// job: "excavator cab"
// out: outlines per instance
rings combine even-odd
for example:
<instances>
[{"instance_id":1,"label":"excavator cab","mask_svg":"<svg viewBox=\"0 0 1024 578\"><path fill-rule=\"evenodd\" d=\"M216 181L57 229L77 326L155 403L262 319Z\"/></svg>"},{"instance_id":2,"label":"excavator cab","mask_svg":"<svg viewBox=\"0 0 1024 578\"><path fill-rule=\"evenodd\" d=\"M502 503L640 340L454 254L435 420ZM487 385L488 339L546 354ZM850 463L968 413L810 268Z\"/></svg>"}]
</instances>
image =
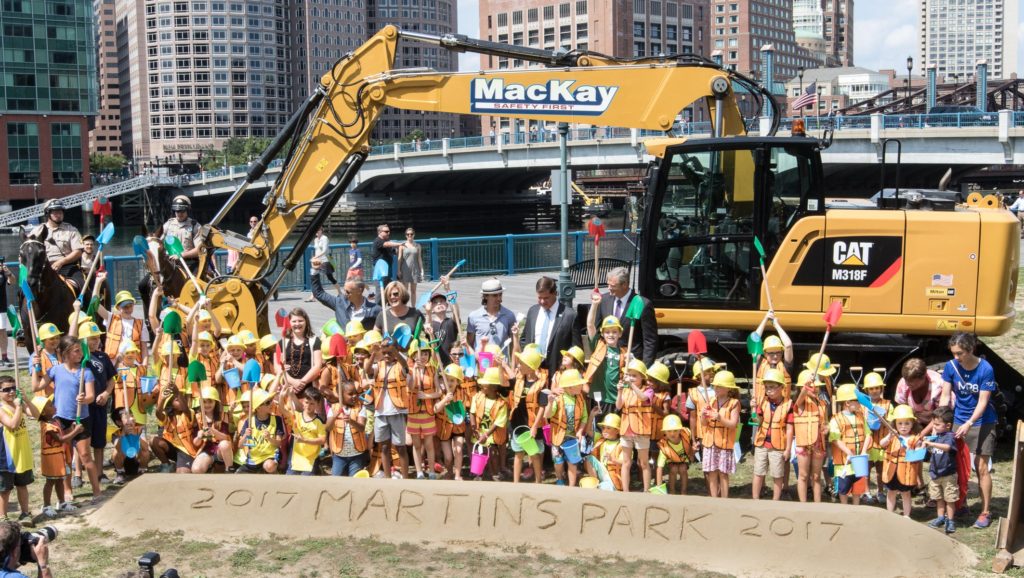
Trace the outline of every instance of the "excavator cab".
<instances>
[{"instance_id":1,"label":"excavator cab","mask_svg":"<svg viewBox=\"0 0 1024 578\"><path fill-rule=\"evenodd\" d=\"M768 265L792 224L805 215L824 211L820 142L811 138L730 137L694 140L652 151L658 157L645 199L646 208L641 248L643 267L640 274L641 293L650 297L657 306L671 309L762 310L761 274L755 236L765 250Z\"/></svg>"}]
</instances>

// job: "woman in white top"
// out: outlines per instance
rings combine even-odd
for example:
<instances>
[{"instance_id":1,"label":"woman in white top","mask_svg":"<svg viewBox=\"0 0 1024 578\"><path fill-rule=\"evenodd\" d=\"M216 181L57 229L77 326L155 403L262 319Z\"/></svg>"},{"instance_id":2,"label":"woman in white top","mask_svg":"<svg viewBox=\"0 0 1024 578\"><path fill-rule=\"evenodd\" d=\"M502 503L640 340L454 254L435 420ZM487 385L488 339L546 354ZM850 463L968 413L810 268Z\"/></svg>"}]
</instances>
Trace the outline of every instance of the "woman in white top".
<instances>
[{"instance_id":1,"label":"woman in white top","mask_svg":"<svg viewBox=\"0 0 1024 578\"><path fill-rule=\"evenodd\" d=\"M422 248L415 240L415 232L413 228L407 228L405 232L405 240L400 246L398 252L398 279L407 287L412 304L416 302L416 290L417 282L422 278L424 269L422 259Z\"/></svg>"},{"instance_id":2,"label":"woman in white top","mask_svg":"<svg viewBox=\"0 0 1024 578\"><path fill-rule=\"evenodd\" d=\"M320 273L324 274L329 282L335 286L336 291L340 296L340 288L337 280L335 276L335 269L330 260L329 253L329 239L324 233L322 226L317 229L317 233L313 243L314 252L312 260L320 264L319 270L314 269L310 274L313 275ZM315 299L312 294L306 298L307 303L315 300Z\"/></svg>"}]
</instances>

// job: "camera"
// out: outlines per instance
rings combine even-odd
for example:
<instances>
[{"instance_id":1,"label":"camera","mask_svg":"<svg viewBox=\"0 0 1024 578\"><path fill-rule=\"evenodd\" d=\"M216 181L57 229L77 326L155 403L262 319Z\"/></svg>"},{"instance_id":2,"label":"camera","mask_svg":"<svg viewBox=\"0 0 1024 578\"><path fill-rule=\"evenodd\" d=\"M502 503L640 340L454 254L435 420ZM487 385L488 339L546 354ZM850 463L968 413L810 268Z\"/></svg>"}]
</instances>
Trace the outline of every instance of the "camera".
<instances>
[{"instance_id":1,"label":"camera","mask_svg":"<svg viewBox=\"0 0 1024 578\"><path fill-rule=\"evenodd\" d=\"M138 564L141 576L145 578L155 578L156 565L161 561L160 553L154 551L150 551L143 554L138 560ZM160 578L180 578L176 569L171 568L160 574Z\"/></svg>"},{"instance_id":2,"label":"camera","mask_svg":"<svg viewBox=\"0 0 1024 578\"><path fill-rule=\"evenodd\" d=\"M32 548L37 545L41 537L45 537L50 542L54 541L58 534L57 529L52 526L46 526L34 532L22 532L20 546L20 559L23 563L33 561L35 561L35 554Z\"/></svg>"}]
</instances>

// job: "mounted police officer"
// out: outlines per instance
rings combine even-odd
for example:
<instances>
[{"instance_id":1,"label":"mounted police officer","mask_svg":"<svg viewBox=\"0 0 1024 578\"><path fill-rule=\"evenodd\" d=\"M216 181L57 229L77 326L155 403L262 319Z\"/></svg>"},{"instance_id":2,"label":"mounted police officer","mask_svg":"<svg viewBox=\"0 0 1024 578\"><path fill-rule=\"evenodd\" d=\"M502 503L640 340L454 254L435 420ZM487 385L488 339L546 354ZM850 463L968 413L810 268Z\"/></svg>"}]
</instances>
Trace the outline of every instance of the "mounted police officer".
<instances>
[{"instance_id":1,"label":"mounted police officer","mask_svg":"<svg viewBox=\"0 0 1024 578\"><path fill-rule=\"evenodd\" d=\"M51 267L75 286L76 291L80 290L84 283L84 274L80 265L82 255L84 251L84 245L82 237L76 227L64 222L65 204L59 199L50 199L44 206L43 210L46 221L32 230L29 236L42 241L45 248L48 261Z\"/></svg>"},{"instance_id":2,"label":"mounted police officer","mask_svg":"<svg viewBox=\"0 0 1024 578\"><path fill-rule=\"evenodd\" d=\"M198 265L200 236L200 224L188 215L192 205L190 199L184 195L178 195L172 200L171 208L175 215L163 224L163 240L169 237L177 237L183 248L182 258L194 273Z\"/></svg>"}]
</instances>

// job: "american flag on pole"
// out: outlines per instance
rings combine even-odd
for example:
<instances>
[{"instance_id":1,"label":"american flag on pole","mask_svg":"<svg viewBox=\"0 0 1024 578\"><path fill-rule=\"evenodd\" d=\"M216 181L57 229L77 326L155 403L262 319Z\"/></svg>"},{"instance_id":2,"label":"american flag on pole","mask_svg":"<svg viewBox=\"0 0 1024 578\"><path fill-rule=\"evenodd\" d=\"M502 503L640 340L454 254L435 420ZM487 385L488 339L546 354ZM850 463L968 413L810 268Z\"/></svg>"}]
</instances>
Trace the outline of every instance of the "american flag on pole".
<instances>
[{"instance_id":1,"label":"american flag on pole","mask_svg":"<svg viewBox=\"0 0 1024 578\"><path fill-rule=\"evenodd\" d=\"M803 94L793 101L792 105L794 109L798 110L812 104L816 104L818 99L816 82L811 82L804 90Z\"/></svg>"}]
</instances>

